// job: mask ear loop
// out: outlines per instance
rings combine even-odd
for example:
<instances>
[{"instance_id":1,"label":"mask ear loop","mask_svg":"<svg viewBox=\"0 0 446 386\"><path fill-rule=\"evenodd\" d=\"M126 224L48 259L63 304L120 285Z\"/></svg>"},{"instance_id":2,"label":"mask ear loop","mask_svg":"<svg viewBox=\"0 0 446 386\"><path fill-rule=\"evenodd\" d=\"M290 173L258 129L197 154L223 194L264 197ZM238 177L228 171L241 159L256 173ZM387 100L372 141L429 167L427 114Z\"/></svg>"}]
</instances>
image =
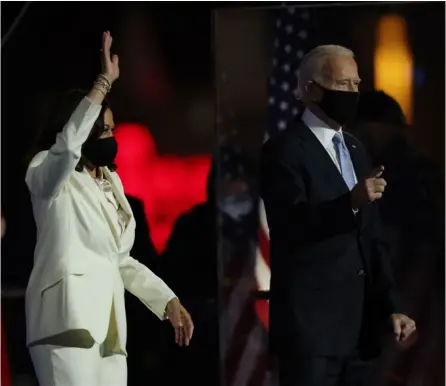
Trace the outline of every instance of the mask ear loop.
<instances>
[{"instance_id":1,"label":"mask ear loop","mask_svg":"<svg viewBox=\"0 0 446 386\"><path fill-rule=\"evenodd\" d=\"M298 103L304 105L303 96L299 97L298 88L296 87L293 92L293 94ZM305 93L306 95L308 92L308 85L311 83L315 83L313 84L319 85L313 80L311 80L307 82L304 87Z\"/></svg>"},{"instance_id":2,"label":"mask ear loop","mask_svg":"<svg viewBox=\"0 0 446 386\"><path fill-rule=\"evenodd\" d=\"M293 92L292 92L294 96L297 101L302 102L302 95L300 99L299 96L298 87L296 87ZM306 94L308 91L308 83L313 82L311 81L310 81L306 83L304 87L305 91Z\"/></svg>"}]
</instances>

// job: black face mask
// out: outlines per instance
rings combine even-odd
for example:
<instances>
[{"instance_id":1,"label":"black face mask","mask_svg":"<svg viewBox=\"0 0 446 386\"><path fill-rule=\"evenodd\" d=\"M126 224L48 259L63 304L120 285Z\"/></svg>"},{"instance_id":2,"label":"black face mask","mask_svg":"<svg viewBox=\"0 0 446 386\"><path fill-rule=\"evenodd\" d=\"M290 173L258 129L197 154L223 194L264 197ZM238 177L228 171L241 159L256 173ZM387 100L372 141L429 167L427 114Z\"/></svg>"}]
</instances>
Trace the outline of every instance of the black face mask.
<instances>
[{"instance_id":1,"label":"black face mask","mask_svg":"<svg viewBox=\"0 0 446 386\"><path fill-rule=\"evenodd\" d=\"M331 90L324 87L315 82L319 88L324 92L322 98L319 102L315 102L327 116L342 126L350 122L354 119L359 99L359 92L342 91L336 90Z\"/></svg>"},{"instance_id":2,"label":"black face mask","mask_svg":"<svg viewBox=\"0 0 446 386\"><path fill-rule=\"evenodd\" d=\"M92 139L88 139L84 144L82 150L83 155L95 166L101 167L111 165L115 159L117 154L118 148L117 140L113 137L106 137L108 138Z\"/></svg>"}]
</instances>

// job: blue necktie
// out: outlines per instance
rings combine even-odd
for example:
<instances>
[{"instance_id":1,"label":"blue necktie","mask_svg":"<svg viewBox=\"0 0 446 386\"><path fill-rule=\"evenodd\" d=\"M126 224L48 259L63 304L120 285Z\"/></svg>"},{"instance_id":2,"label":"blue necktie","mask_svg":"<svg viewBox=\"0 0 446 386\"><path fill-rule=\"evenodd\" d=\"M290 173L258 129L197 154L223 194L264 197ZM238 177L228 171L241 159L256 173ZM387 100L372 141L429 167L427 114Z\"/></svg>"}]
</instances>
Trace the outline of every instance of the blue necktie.
<instances>
[{"instance_id":1,"label":"blue necktie","mask_svg":"<svg viewBox=\"0 0 446 386\"><path fill-rule=\"evenodd\" d=\"M340 132L337 132L333 138L333 142L337 157L340 167L342 176L346 184L351 191L356 184L355 179L355 174L353 164L351 159L350 154L347 148L342 135Z\"/></svg>"}]
</instances>

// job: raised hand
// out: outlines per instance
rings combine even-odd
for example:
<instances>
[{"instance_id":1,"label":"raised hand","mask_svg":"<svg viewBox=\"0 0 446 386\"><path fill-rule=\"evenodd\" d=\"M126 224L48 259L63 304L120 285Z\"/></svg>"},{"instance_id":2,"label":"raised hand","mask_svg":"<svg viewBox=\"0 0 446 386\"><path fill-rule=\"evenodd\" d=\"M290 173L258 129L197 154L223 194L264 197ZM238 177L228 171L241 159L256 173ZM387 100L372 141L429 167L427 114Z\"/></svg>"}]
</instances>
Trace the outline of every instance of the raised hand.
<instances>
[{"instance_id":1,"label":"raised hand","mask_svg":"<svg viewBox=\"0 0 446 386\"><path fill-rule=\"evenodd\" d=\"M382 175L385 167L381 166L372 171L370 175L358 182L358 183L353 189L351 193L351 197L353 209L358 209L362 206L370 202L372 202L381 198L385 190L387 183L382 177Z\"/></svg>"},{"instance_id":2,"label":"raised hand","mask_svg":"<svg viewBox=\"0 0 446 386\"><path fill-rule=\"evenodd\" d=\"M102 74L107 78L110 83L110 85L119 78L119 59L117 54L111 55L111 48L113 39L109 31L103 33L101 54Z\"/></svg>"}]
</instances>

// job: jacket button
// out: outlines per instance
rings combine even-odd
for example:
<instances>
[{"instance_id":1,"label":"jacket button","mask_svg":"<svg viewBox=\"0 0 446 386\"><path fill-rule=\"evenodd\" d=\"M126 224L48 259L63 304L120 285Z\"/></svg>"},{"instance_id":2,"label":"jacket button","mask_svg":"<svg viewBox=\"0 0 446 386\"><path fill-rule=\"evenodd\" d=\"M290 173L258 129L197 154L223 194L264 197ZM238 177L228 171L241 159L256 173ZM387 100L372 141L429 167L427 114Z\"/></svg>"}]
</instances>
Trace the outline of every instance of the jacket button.
<instances>
[{"instance_id":1,"label":"jacket button","mask_svg":"<svg viewBox=\"0 0 446 386\"><path fill-rule=\"evenodd\" d=\"M365 276L365 271L361 269L361 270L358 271L358 275L361 276Z\"/></svg>"}]
</instances>

